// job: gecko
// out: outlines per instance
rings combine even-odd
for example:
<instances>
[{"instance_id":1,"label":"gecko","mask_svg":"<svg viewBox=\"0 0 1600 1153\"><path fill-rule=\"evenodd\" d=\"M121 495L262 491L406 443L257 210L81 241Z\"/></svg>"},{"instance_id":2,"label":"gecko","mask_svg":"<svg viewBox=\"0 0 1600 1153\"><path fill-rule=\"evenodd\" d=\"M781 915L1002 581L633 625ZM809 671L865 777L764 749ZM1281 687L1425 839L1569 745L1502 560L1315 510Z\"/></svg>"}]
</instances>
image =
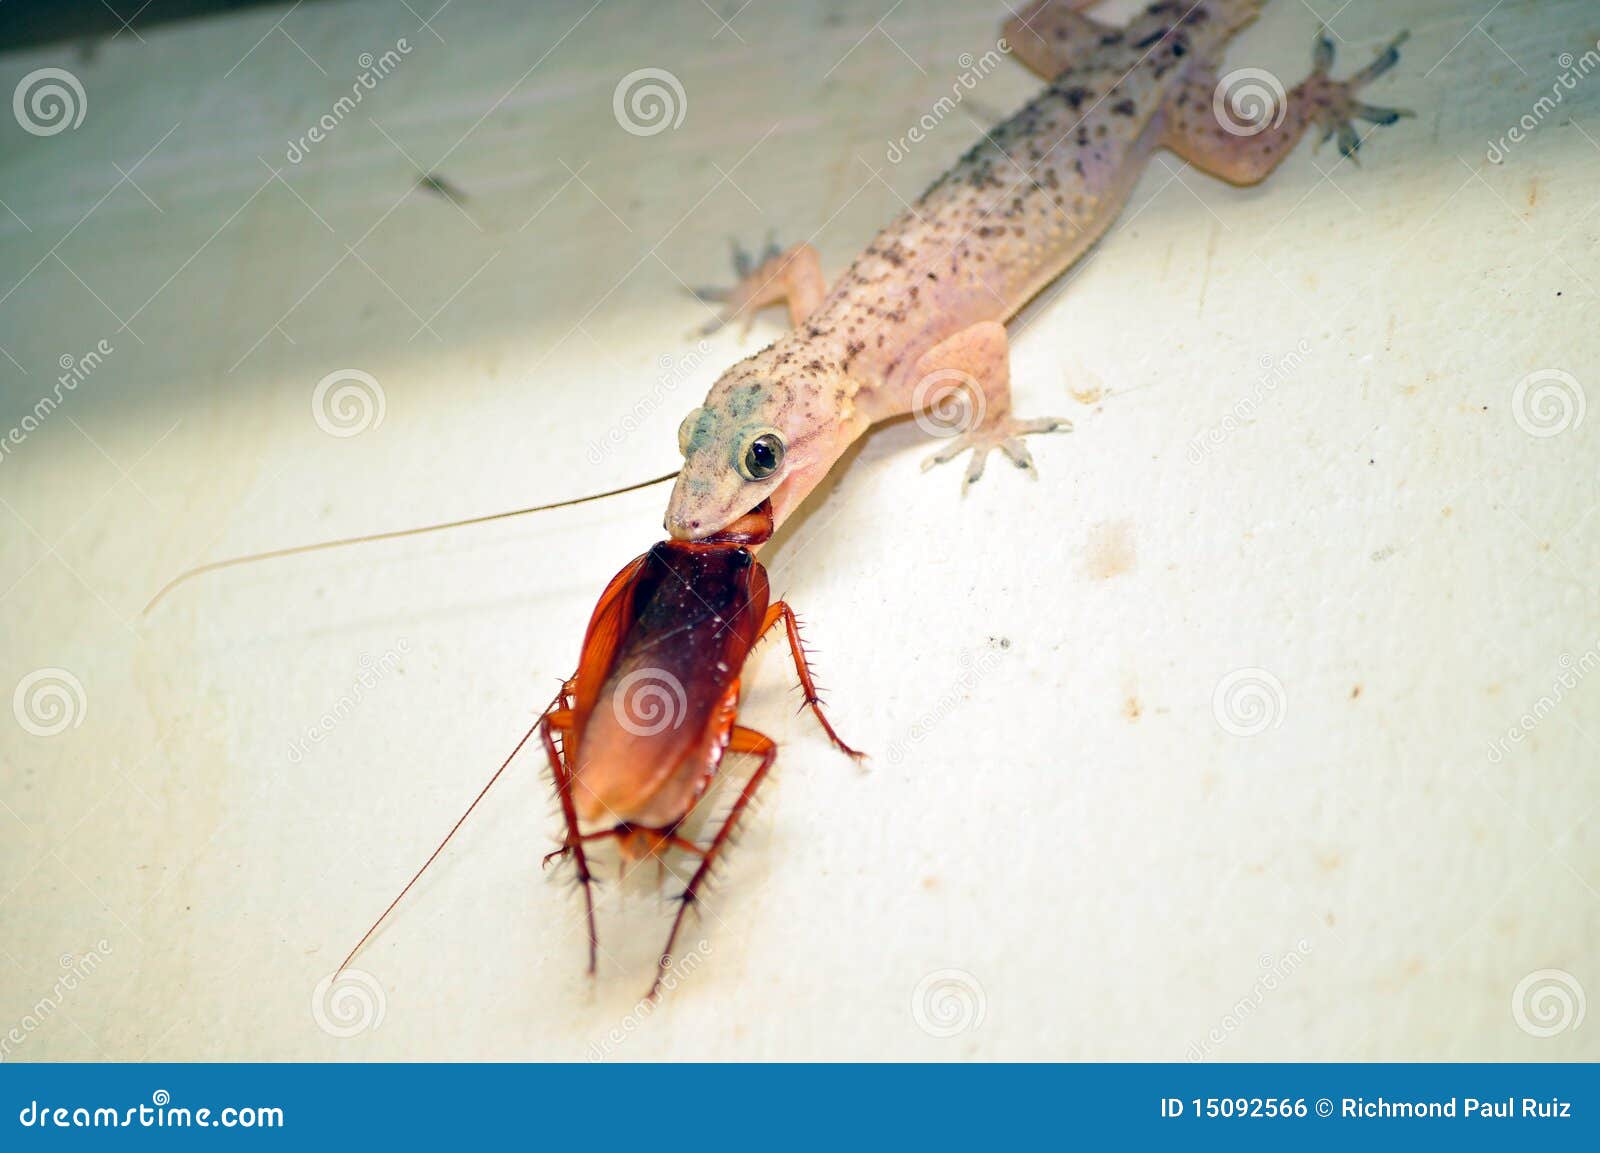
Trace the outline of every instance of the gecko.
<instances>
[{"instance_id":1,"label":"gecko","mask_svg":"<svg viewBox=\"0 0 1600 1153\"><path fill-rule=\"evenodd\" d=\"M664 526L674 539L697 540L719 532L768 499L777 525L798 507L855 440L880 421L957 402L962 421L924 468L971 454L962 489L979 479L992 450L1037 476L1024 436L1072 429L1069 420L1013 415L1006 321L1089 250L1120 214L1148 160L1163 147L1208 174L1242 187L1264 180L1314 125L1352 159L1363 140L1353 121L1389 126L1410 112L1364 104L1357 93L1398 61L1403 32L1345 81L1331 78L1335 46L1323 27L1315 36L1311 73L1271 108L1271 122L1241 127L1219 121L1220 75L1228 43L1257 18L1266 0L1169 0L1151 4L1123 27L1108 25L1086 14L1097 0L1036 0L1003 24L1004 44L1049 86L987 135L874 239L829 291L816 248L804 243L770 256L721 297L723 322L786 304L791 328L782 338L726 370L678 429L683 463L669 500Z\"/></svg>"}]
</instances>

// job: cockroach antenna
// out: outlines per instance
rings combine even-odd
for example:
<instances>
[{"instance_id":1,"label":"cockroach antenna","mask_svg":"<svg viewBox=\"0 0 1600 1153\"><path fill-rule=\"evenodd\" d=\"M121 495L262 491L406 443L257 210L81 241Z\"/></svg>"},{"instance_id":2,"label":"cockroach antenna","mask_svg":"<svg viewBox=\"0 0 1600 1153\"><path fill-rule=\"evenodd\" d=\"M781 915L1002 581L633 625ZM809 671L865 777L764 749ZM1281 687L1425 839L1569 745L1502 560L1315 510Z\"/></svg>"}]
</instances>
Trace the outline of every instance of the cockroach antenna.
<instances>
[{"instance_id":1,"label":"cockroach antenna","mask_svg":"<svg viewBox=\"0 0 1600 1153\"><path fill-rule=\"evenodd\" d=\"M555 502L417 527L330 540L244 555L206 563L186 570L167 582L151 599L140 615L148 615L165 596L180 584L206 573L247 564L363 543L370 543L483 524L530 514L568 507L622 495L675 479L678 475L678 469L664 475L613 490Z\"/></svg>"}]
</instances>

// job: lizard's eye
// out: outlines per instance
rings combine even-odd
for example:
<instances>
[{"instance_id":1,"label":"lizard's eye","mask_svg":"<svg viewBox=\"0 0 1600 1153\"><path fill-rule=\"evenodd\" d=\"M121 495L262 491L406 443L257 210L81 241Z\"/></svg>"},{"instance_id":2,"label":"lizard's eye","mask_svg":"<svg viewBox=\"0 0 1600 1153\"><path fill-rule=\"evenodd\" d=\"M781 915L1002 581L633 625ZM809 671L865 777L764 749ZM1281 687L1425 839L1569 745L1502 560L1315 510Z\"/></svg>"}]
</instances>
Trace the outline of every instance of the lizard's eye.
<instances>
[{"instance_id":1,"label":"lizard's eye","mask_svg":"<svg viewBox=\"0 0 1600 1153\"><path fill-rule=\"evenodd\" d=\"M769 429L757 433L748 443L739 459L739 472L748 480L755 481L764 480L778 471L782 464L786 448L782 435L775 430Z\"/></svg>"},{"instance_id":2,"label":"lizard's eye","mask_svg":"<svg viewBox=\"0 0 1600 1153\"><path fill-rule=\"evenodd\" d=\"M686 457L691 439L697 427L702 410L697 408L690 411L684 419L678 431L678 441L681 455Z\"/></svg>"}]
</instances>

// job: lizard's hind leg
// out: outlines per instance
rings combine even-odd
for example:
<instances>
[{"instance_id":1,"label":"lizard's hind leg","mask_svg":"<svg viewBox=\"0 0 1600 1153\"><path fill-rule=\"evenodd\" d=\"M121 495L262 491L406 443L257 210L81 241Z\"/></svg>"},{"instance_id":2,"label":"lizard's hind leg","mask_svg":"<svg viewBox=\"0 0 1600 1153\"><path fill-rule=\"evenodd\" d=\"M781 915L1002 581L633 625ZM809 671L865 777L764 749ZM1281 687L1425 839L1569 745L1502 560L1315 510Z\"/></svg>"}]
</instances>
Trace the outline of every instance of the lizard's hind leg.
<instances>
[{"instance_id":1,"label":"lizard's hind leg","mask_svg":"<svg viewBox=\"0 0 1600 1153\"><path fill-rule=\"evenodd\" d=\"M1082 11L1094 6L1100 0L1039 0L1021 9L1003 24L1003 36L1010 51L1038 76L1047 81L1053 80L1076 61L1089 53L1109 37L1121 37L1120 29L1085 16Z\"/></svg>"},{"instance_id":2,"label":"lizard's hind leg","mask_svg":"<svg viewBox=\"0 0 1600 1153\"><path fill-rule=\"evenodd\" d=\"M1289 155L1307 129L1316 124L1322 131L1322 140L1336 135L1341 153L1353 160L1363 140L1353 121L1360 119L1383 127L1413 113L1366 104L1357 98L1358 91L1394 66L1407 33L1403 32L1381 50L1369 65L1345 81L1330 78L1335 46L1324 30L1320 30L1313 51L1313 72L1282 99L1270 99L1251 107L1242 88L1233 93L1221 87L1215 68L1202 69L1172 100L1163 144L1203 171L1234 184L1249 185L1261 181Z\"/></svg>"}]
</instances>

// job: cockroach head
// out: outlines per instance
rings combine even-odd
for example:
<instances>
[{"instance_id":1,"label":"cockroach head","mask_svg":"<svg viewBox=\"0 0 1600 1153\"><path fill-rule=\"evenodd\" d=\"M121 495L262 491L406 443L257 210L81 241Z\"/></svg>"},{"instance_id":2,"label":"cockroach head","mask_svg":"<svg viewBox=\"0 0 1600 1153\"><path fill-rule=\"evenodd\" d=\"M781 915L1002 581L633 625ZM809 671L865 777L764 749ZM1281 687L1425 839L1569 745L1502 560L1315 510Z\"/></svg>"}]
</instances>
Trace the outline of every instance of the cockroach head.
<instances>
[{"instance_id":1,"label":"cockroach head","mask_svg":"<svg viewBox=\"0 0 1600 1153\"><path fill-rule=\"evenodd\" d=\"M777 493L774 503L788 509L779 491L787 482L814 469L827 451L824 432L836 422L816 419L823 410L818 400L831 377L827 367L813 361L795 372L788 358L770 348L729 369L710 391L704 405L688 413L679 429L679 448L685 458L665 516L665 527L675 539L696 540L717 533ZM831 454L821 466L832 464Z\"/></svg>"}]
</instances>

